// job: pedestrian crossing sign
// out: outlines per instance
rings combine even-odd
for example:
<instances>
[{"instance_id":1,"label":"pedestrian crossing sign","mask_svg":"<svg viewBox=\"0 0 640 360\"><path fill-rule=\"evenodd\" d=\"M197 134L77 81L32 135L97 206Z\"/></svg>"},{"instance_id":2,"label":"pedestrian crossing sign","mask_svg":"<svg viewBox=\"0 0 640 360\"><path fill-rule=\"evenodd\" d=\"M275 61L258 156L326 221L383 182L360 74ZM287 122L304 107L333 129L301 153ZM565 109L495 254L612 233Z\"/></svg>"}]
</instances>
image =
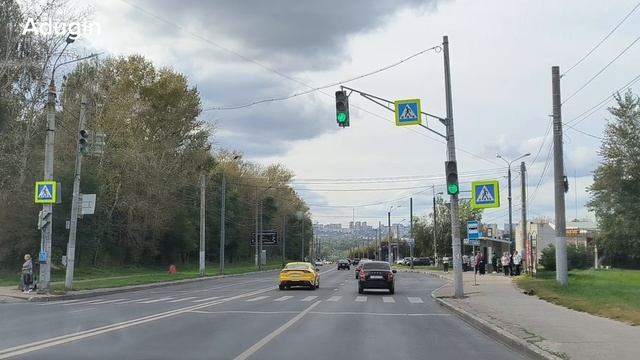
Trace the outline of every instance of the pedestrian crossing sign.
<instances>
[{"instance_id":1,"label":"pedestrian crossing sign","mask_svg":"<svg viewBox=\"0 0 640 360\"><path fill-rule=\"evenodd\" d=\"M57 183L54 181L37 181L35 184L34 199L35 203L42 204L55 204L57 201Z\"/></svg>"},{"instance_id":2,"label":"pedestrian crossing sign","mask_svg":"<svg viewBox=\"0 0 640 360\"><path fill-rule=\"evenodd\" d=\"M414 125L420 125L422 117L420 99L409 99L405 100L398 100L394 102L395 110L395 118L397 126Z\"/></svg>"},{"instance_id":3,"label":"pedestrian crossing sign","mask_svg":"<svg viewBox=\"0 0 640 360\"><path fill-rule=\"evenodd\" d=\"M472 182L472 193L471 204L472 208L495 208L500 207L499 189L499 185L498 181L494 180L489 180L485 181L480 181Z\"/></svg>"}]
</instances>

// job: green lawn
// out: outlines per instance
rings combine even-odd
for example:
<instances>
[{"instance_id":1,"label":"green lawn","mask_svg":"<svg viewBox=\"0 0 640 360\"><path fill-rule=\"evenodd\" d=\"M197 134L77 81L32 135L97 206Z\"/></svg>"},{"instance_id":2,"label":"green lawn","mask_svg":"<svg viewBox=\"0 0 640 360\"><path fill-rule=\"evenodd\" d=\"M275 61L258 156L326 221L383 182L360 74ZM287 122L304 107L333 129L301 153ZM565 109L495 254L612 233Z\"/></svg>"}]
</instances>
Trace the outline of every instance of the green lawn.
<instances>
[{"instance_id":1,"label":"green lawn","mask_svg":"<svg viewBox=\"0 0 640 360\"><path fill-rule=\"evenodd\" d=\"M116 287L195 278L199 277L198 264L185 264L176 266L178 272L174 275L168 275L168 267L114 267L92 268L77 268L74 274L74 290L81 290ZM251 272L256 270L253 263L239 263L225 264L225 274L227 275ZM65 269L57 269L52 272L52 289L56 292L62 291L64 287ZM19 279L19 272L13 273L0 273L0 286L17 286ZM218 275L219 263L207 263L206 270L206 276L213 276ZM271 261L262 269L269 270L281 268L281 261Z\"/></svg>"},{"instance_id":2,"label":"green lawn","mask_svg":"<svg viewBox=\"0 0 640 360\"><path fill-rule=\"evenodd\" d=\"M558 285L555 280L555 272L539 272L536 278L522 277L516 280L520 288L527 290L534 290L536 295L545 300L577 310L626 322L635 325L640 325L640 271L628 270L571 270L569 274L569 285L565 288Z\"/></svg>"}]
</instances>

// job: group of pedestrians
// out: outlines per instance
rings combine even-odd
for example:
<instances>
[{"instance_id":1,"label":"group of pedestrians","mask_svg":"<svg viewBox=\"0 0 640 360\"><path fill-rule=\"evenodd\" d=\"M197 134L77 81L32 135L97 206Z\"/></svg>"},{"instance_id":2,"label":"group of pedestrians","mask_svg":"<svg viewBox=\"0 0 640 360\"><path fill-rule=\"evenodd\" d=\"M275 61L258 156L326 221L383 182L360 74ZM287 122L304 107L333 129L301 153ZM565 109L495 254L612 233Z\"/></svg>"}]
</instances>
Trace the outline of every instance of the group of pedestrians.
<instances>
[{"instance_id":1,"label":"group of pedestrians","mask_svg":"<svg viewBox=\"0 0 640 360\"><path fill-rule=\"evenodd\" d=\"M493 255L492 262L493 270L499 272L503 272L505 276L517 276L521 274L522 266L522 256L516 251L512 254L509 252L504 252L499 260L496 254Z\"/></svg>"}]
</instances>

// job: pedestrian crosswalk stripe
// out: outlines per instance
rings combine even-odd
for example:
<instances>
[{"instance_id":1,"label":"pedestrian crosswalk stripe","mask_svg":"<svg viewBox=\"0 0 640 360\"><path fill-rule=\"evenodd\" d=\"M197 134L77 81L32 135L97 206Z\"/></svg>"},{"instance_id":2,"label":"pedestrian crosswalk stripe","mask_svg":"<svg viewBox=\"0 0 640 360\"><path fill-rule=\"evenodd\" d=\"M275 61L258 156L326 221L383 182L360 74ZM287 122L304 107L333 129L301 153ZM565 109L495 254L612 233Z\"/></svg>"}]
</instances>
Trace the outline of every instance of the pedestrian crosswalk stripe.
<instances>
[{"instance_id":1,"label":"pedestrian crosswalk stripe","mask_svg":"<svg viewBox=\"0 0 640 360\"><path fill-rule=\"evenodd\" d=\"M138 299L135 299L123 301L115 303L116 304L126 304L130 303L143 301L152 299L154 298L142 298Z\"/></svg>"},{"instance_id":2,"label":"pedestrian crosswalk stripe","mask_svg":"<svg viewBox=\"0 0 640 360\"><path fill-rule=\"evenodd\" d=\"M317 298L319 296L308 296L304 298L300 301L311 301Z\"/></svg>"},{"instance_id":3,"label":"pedestrian crosswalk stripe","mask_svg":"<svg viewBox=\"0 0 640 360\"><path fill-rule=\"evenodd\" d=\"M116 299L103 301L97 302L92 303L92 305L102 304L115 303L115 302L127 300L127 298L119 298L121 299Z\"/></svg>"},{"instance_id":4,"label":"pedestrian crosswalk stripe","mask_svg":"<svg viewBox=\"0 0 640 360\"><path fill-rule=\"evenodd\" d=\"M423 300L419 297L408 297L408 301L411 303L423 303Z\"/></svg>"},{"instance_id":5,"label":"pedestrian crosswalk stripe","mask_svg":"<svg viewBox=\"0 0 640 360\"><path fill-rule=\"evenodd\" d=\"M295 296L283 296L281 297L273 300L276 301L284 301L292 298Z\"/></svg>"},{"instance_id":6,"label":"pedestrian crosswalk stripe","mask_svg":"<svg viewBox=\"0 0 640 360\"><path fill-rule=\"evenodd\" d=\"M174 298L172 297L165 297L167 298L162 298L151 300L138 302L141 304L148 304L153 303L170 300Z\"/></svg>"},{"instance_id":7,"label":"pedestrian crosswalk stripe","mask_svg":"<svg viewBox=\"0 0 640 360\"><path fill-rule=\"evenodd\" d=\"M248 302L252 302L257 301L268 298L270 296L258 296L258 297L246 300Z\"/></svg>"},{"instance_id":8,"label":"pedestrian crosswalk stripe","mask_svg":"<svg viewBox=\"0 0 640 360\"><path fill-rule=\"evenodd\" d=\"M193 296L191 297L189 297L173 300L167 302L171 303L175 303L189 300L197 298L198 297Z\"/></svg>"},{"instance_id":9,"label":"pedestrian crosswalk stripe","mask_svg":"<svg viewBox=\"0 0 640 360\"><path fill-rule=\"evenodd\" d=\"M219 296L215 296L213 297L205 298L191 301L191 302L195 303L206 302L204 301L214 300L219 298Z\"/></svg>"},{"instance_id":10,"label":"pedestrian crosswalk stripe","mask_svg":"<svg viewBox=\"0 0 640 360\"><path fill-rule=\"evenodd\" d=\"M357 302L365 302L367 301L367 297L365 296L357 296L355 300Z\"/></svg>"},{"instance_id":11,"label":"pedestrian crosswalk stripe","mask_svg":"<svg viewBox=\"0 0 640 360\"><path fill-rule=\"evenodd\" d=\"M331 302L335 302L340 300L343 297L341 296L334 296L330 297L327 301Z\"/></svg>"},{"instance_id":12,"label":"pedestrian crosswalk stripe","mask_svg":"<svg viewBox=\"0 0 640 360\"><path fill-rule=\"evenodd\" d=\"M395 303L395 299L392 297L383 297L382 299L384 303Z\"/></svg>"},{"instance_id":13,"label":"pedestrian crosswalk stripe","mask_svg":"<svg viewBox=\"0 0 640 360\"><path fill-rule=\"evenodd\" d=\"M90 300L78 302L72 303L61 304L64 306L75 305L85 304L89 304L97 302L100 302L104 300L102 299L99 299L95 300Z\"/></svg>"}]
</instances>

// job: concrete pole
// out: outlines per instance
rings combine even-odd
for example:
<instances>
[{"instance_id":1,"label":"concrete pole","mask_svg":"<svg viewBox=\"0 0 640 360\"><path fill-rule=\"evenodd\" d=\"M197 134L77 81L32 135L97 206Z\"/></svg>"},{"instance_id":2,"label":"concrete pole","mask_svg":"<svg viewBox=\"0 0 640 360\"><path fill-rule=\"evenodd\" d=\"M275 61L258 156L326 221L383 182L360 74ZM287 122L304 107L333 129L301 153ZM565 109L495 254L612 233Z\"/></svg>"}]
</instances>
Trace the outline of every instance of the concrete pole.
<instances>
[{"instance_id":1,"label":"concrete pole","mask_svg":"<svg viewBox=\"0 0 640 360\"><path fill-rule=\"evenodd\" d=\"M568 285L568 273L566 245L566 219L565 210L564 183L563 179L564 173L563 155L562 132L561 100L560 77L559 66L552 66L552 89L553 111L554 158L554 177L555 209L556 254L556 281L562 286Z\"/></svg>"},{"instance_id":2,"label":"concrete pole","mask_svg":"<svg viewBox=\"0 0 640 360\"><path fill-rule=\"evenodd\" d=\"M53 76L48 87L47 112L47 129L45 146L44 167L44 181L53 181L53 167L56 123L55 118L56 112L55 108L56 90ZM51 258L53 214L53 209L52 204L43 204L42 218L49 220L45 222L41 230L41 252L46 252L46 260L44 264L40 263L40 269L38 293L48 293L49 289L51 266Z\"/></svg>"},{"instance_id":3,"label":"concrete pole","mask_svg":"<svg viewBox=\"0 0 640 360\"><path fill-rule=\"evenodd\" d=\"M433 237L434 241L433 245L434 249L434 260L436 267L438 264L437 241L437 223L436 202L435 191L435 187L434 185L432 186L433 192Z\"/></svg>"},{"instance_id":4,"label":"concrete pole","mask_svg":"<svg viewBox=\"0 0 640 360\"><path fill-rule=\"evenodd\" d=\"M226 193L226 181L224 169L222 174L221 191L221 208L220 231L220 246L219 251L220 255L219 263L220 271L220 275L224 275L225 255L225 248L226 242L225 229L226 217L225 213Z\"/></svg>"},{"instance_id":5,"label":"concrete pole","mask_svg":"<svg viewBox=\"0 0 640 360\"><path fill-rule=\"evenodd\" d=\"M305 248L304 231L304 227L305 217L303 212L302 218L302 222L301 226L302 230L301 237L301 248L302 254L301 261L304 261Z\"/></svg>"},{"instance_id":6,"label":"concrete pole","mask_svg":"<svg viewBox=\"0 0 640 360\"><path fill-rule=\"evenodd\" d=\"M377 249L378 253L377 260L382 261L381 252L381 221L379 221L378 231L377 233L378 237L377 242Z\"/></svg>"},{"instance_id":7,"label":"concrete pole","mask_svg":"<svg viewBox=\"0 0 640 360\"><path fill-rule=\"evenodd\" d=\"M255 236L254 240L255 254L255 264L258 270L261 268L259 260L259 226L258 222L259 214L258 191L258 187L256 186L255 198L256 202L255 225Z\"/></svg>"},{"instance_id":8,"label":"concrete pole","mask_svg":"<svg viewBox=\"0 0 640 360\"><path fill-rule=\"evenodd\" d=\"M391 227L390 214L390 210L388 213L388 262L391 267L392 265L392 260L393 262L392 255L391 236Z\"/></svg>"},{"instance_id":9,"label":"concrete pole","mask_svg":"<svg viewBox=\"0 0 640 360\"><path fill-rule=\"evenodd\" d=\"M410 269L414 269L413 259L414 257L413 248L414 250L414 244L413 223L413 205L412 196L410 199Z\"/></svg>"},{"instance_id":10,"label":"concrete pole","mask_svg":"<svg viewBox=\"0 0 640 360\"><path fill-rule=\"evenodd\" d=\"M508 198L509 220L509 235L510 245L509 243L510 252L512 255L515 248L515 244L513 231L512 212L512 186L511 167L510 169L511 163L508 163Z\"/></svg>"},{"instance_id":11,"label":"concrete pole","mask_svg":"<svg viewBox=\"0 0 640 360\"><path fill-rule=\"evenodd\" d=\"M199 276L205 276L205 189L206 183L205 174L201 174L201 188L200 211L200 233L199 256Z\"/></svg>"},{"instance_id":12,"label":"concrete pole","mask_svg":"<svg viewBox=\"0 0 640 360\"><path fill-rule=\"evenodd\" d=\"M460 232L458 196L458 194L450 196L451 210L452 241L453 257L454 287L454 296L461 299L464 295L461 251ZM444 70L445 78L446 112L447 157L447 161L456 161L455 140L454 133L453 112L449 53L449 47L448 36L443 36L443 43Z\"/></svg>"},{"instance_id":13,"label":"concrete pole","mask_svg":"<svg viewBox=\"0 0 640 360\"><path fill-rule=\"evenodd\" d=\"M78 210L80 199L80 185L82 161L83 156L80 152L81 146L79 141L76 141L76 155L71 212L69 238L67 248L67 259L65 283L65 289L72 290L74 271L75 255L77 228ZM85 95L82 95L81 102L80 116L77 135L79 136L80 131L84 129L86 125L86 104L87 100Z\"/></svg>"},{"instance_id":14,"label":"concrete pole","mask_svg":"<svg viewBox=\"0 0 640 360\"><path fill-rule=\"evenodd\" d=\"M263 227L263 204L262 199L260 199L259 204L260 215L259 222L259 233L258 237L259 247L259 254L258 258L259 268L261 271L263 265L262 258L263 245L262 241Z\"/></svg>"},{"instance_id":15,"label":"concrete pole","mask_svg":"<svg viewBox=\"0 0 640 360\"><path fill-rule=\"evenodd\" d=\"M520 165L521 179L521 221L522 235L521 239L522 243L519 249L526 249L525 243L527 236L527 227L526 204L526 166L523 160ZM529 254L524 254L526 255L522 257L529 263Z\"/></svg>"},{"instance_id":16,"label":"concrete pole","mask_svg":"<svg viewBox=\"0 0 640 360\"><path fill-rule=\"evenodd\" d=\"M283 268L285 266L286 258L286 224L287 216L285 215L283 215L282 234L283 243L282 250L282 264Z\"/></svg>"}]
</instances>

